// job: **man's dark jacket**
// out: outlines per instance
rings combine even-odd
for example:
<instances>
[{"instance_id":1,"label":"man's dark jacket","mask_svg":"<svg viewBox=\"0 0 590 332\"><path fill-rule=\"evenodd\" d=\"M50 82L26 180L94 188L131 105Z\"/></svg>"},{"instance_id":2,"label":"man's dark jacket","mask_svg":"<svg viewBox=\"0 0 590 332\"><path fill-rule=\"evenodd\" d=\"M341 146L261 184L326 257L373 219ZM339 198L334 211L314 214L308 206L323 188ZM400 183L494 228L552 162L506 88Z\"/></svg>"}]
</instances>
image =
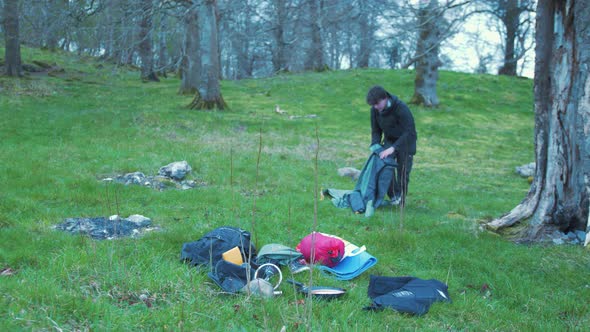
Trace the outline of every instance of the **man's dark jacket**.
<instances>
[{"instance_id":1,"label":"man's dark jacket","mask_svg":"<svg viewBox=\"0 0 590 332\"><path fill-rule=\"evenodd\" d=\"M389 94L389 104L381 113L373 107L371 109L371 124L372 136L371 145L378 144L383 144L384 149L393 146L398 153L413 155L416 153L416 143L417 137L414 119L407 105L400 100L395 96Z\"/></svg>"}]
</instances>

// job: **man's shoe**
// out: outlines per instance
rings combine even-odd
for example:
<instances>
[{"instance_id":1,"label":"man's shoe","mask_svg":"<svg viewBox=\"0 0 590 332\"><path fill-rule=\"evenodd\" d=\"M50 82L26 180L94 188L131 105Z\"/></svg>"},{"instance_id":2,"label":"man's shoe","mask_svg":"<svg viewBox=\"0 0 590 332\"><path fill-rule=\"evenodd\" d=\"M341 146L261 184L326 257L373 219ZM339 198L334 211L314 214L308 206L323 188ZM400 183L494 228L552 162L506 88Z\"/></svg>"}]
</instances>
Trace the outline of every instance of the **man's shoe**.
<instances>
[{"instance_id":1,"label":"man's shoe","mask_svg":"<svg viewBox=\"0 0 590 332\"><path fill-rule=\"evenodd\" d=\"M385 201L385 205L390 206L396 206L400 205L401 201L401 197L399 196L394 196L394 197L389 200L390 201Z\"/></svg>"}]
</instances>

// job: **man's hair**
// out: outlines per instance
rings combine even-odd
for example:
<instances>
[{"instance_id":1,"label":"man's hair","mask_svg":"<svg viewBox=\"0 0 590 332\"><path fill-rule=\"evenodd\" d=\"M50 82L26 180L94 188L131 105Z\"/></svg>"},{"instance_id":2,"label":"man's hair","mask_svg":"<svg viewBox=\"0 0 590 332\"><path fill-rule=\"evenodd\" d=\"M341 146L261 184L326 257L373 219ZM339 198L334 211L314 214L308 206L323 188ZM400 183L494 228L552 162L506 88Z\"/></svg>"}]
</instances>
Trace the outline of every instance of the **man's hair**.
<instances>
[{"instance_id":1,"label":"man's hair","mask_svg":"<svg viewBox=\"0 0 590 332\"><path fill-rule=\"evenodd\" d=\"M378 86L373 86L368 92L366 99L367 104L371 105L372 106L376 104L380 101L384 99L388 98L388 93L383 87L376 85Z\"/></svg>"}]
</instances>

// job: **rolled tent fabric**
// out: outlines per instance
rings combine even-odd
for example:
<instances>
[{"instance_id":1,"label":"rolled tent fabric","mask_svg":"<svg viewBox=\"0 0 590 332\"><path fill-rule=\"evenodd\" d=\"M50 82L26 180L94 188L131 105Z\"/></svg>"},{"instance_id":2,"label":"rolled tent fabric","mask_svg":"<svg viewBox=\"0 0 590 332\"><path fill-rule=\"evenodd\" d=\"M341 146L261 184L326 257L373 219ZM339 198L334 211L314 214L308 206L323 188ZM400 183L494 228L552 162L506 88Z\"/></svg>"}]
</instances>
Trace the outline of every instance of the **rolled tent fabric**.
<instances>
[{"instance_id":1,"label":"rolled tent fabric","mask_svg":"<svg viewBox=\"0 0 590 332\"><path fill-rule=\"evenodd\" d=\"M354 190L345 190L328 188L322 191L322 195L331 199L334 206L341 208L350 208L355 213L364 213L365 217L370 217L374 214L374 210L382 204L395 175L397 164L396 160L392 156L382 159L378 155L384 148L380 145L376 144L370 147L372 152L361 171Z\"/></svg>"}]
</instances>

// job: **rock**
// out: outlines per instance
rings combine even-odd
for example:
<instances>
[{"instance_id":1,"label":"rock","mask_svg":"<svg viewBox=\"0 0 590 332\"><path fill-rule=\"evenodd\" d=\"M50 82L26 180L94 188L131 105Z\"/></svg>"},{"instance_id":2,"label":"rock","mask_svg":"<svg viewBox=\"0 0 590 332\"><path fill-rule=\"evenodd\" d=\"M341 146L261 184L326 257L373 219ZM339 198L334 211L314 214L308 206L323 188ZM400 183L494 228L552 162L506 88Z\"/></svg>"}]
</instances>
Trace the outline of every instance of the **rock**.
<instances>
[{"instance_id":1,"label":"rock","mask_svg":"<svg viewBox=\"0 0 590 332\"><path fill-rule=\"evenodd\" d=\"M350 177L354 180L358 180L358 179L360 175L361 171L355 168L351 167L344 167L338 169L338 175L341 176L346 176Z\"/></svg>"},{"instance_id":2,"label":"rock","mask_svg":"<svg viewBox=\"0 0 590 332\"><path fill-rule=\"evenodd\" d=\"M194 188L196 186L196 182L192 180L185 180L180 183L180 189L182 190L186 190Z\"/></svg>"},{"instance_id":3,"label":"rock","mask_svg":"<svg viewBox=\"0 0 590 332\"><path fill-rule=\"evenodd\" d=\"M131 172L133 173L128 173L121 177L117 178L118 182L121 182L127 184L125 185L134 184L143 184L145 181L146 177L144 173L140 172Z\"/></svg>"},{"instance_id":4,"label":"rock","mask_svg":"<svg viewBox=\"0 0 590 332\"><path fill-rule=\"evenodd\" d=\"M161 176L159 175L153 178L153 180L152 187L160 191L168 189L176 188L177 182L173 179L165 176Z\"/></svg>"},{"instance_id":5,"label":"rock","mask_svg":"<svg viewBox=\"0 0 590 332\"><path fill-rule=\"evenodd\" d=\"M181 161L179 162L174 162L160 168L157 175L159 175L174 179L179 181L183 179L186 175L192 171L192 169L189 164L185 161Z\"/></svg>"},{"instance_id":6,"label":"rock","mask_svg":"<svg viewBox=\"0 0 590 332\"><path fill-rule=\"evenodd\" d=\"M557 245L561 245L565 243L564 242L562 238L554 238L553 237L552 242Z\"/></svg>"},{"instance_id":7,"label":"rock","mask_svg":"<svg viewBox=\"0 0 590 332\"><path fill-rule=\"evenodd\" d=\"M587 236L585 232L580 230L576 230L578 231L575 231L576 236L577 236L581 243L584 243L586 239L586 235Z\"/></svg>"},{"instance_id":8,"label":"rock","mask_svg":"<svg viewBox=\"0 0 590 332\"><path fill-rule=\"evenodd\" d=\"M138 215L133 215L128 218L121 218L117 215L113 215L108 218L103 217L87 218L68 218L62 223L55 226L56 229L68 232L74 234L82 234L87 235L95 239L111 239L125 237L135 237L140 235L145 231L151 230L147 227L151 224L151 219Z\"/></svg>"},{"instance_id":9,"label":"rock","mask_svg":"<svg viewBox=\"0 0 590 332\"><path fill-rule=\"evenodd\" d=\"M135 224L140 227L145 227L150 225L151 223L151 219L144 216L137 214L133 214L135 215L131 215L125 219Z\"/></svg>"},{"instance_id":10,"label":"rock","mask_svg":"<svg viewBox=\"0 0 590 332\"><path fill-rule=\"evenodd\" d=\"M143 173L138 171L116 176L115 178L108 177L101 180L106 183L113 182L122 183L126 185L139 185L151 188L160 191L171 189L185 190L192 189L198 186L203 186L207 183L198 178L199 181L183 179L192 169L185 160L181 162L175 162L160 168L158 175L152 176L147 176Z\"/></svg>"},{"instance_id":11,"label":"rock","mask_svg":"<svg viewBox=\"0 0 590 332\"><path fill-rule=\"evenodd\" d=\"M535 162L533 162L531 163L516 167L516 173L523 177L527 177L525 178L532 177L534 174L536 165Z\"/></svg>"}]
</instances>

